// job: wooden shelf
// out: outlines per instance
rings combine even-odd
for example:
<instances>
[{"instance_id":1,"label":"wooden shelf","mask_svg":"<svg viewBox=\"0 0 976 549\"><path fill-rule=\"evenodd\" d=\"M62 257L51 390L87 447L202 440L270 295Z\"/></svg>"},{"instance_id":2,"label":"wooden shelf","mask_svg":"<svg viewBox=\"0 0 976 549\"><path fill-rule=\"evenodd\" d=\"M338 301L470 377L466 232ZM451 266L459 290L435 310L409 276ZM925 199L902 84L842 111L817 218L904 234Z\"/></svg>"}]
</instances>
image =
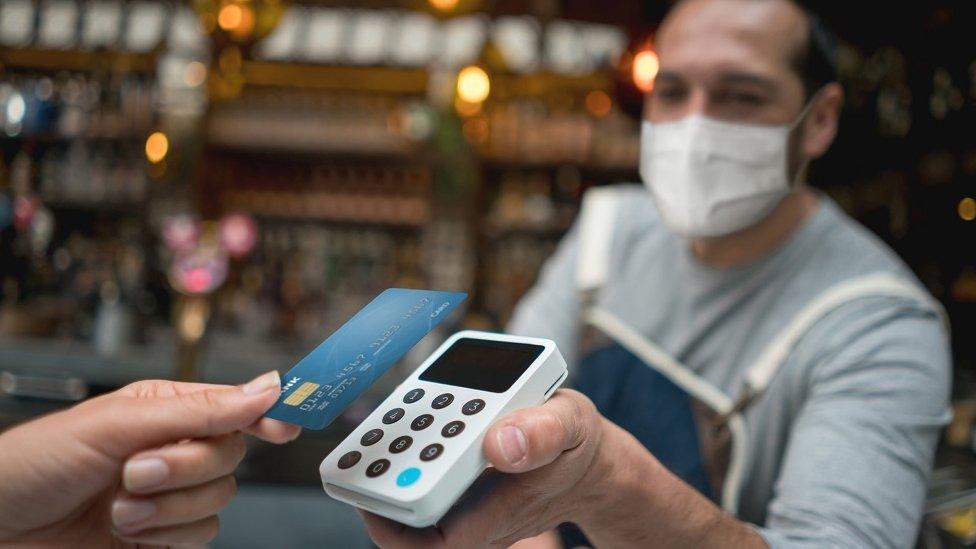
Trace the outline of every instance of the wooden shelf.
<instances>
[{"instance_id":1,"label":"wooden shelf","mask_svg":"<svg viewBox=\"0 0 976 549\"><path fill-rule=\"evenodd\" d=\"M246 61L243 65L243 73L246 85L259 86L302 88L321 91L339 91L365 93L384 93L421 96L427 93L429 76L426 69L398 68L378 66L343 66L282 62L258 61Z\"/></svg>"},{"instance_id":2,"label":"wooden shelf","mask_svg":"<svg viewBox=\"0 0 976 549\"><path fill-rule=\"evenodd\" d=\"M334 123L330 126L328 118L312 113L298 115L272 111L246 111L242 107L228 108L220 107L212 111L209 118L206 133L207 146L230 152L248 152L259 151L281 153L375 157L385 157L405 159L415 155L417 148L414 144L387 131L378 131L349 125L348 131L337 131Z\"/></svg>"},{"instance_id":3,"label":"wooden shelf","mask_svg":"<svg viewBox=\"0 0 976 549\"><path fill-rule=\"evenodd\" d=\"M156 67L156 53L135 53L100 50L57 50L33 48L0 48L0 64L8 68L57 71L62 70L83 72L104 71L122 73L154 74Z\"/></svg>"},{"instance_id":4,"label":"wooden shelf","mask_svg":"<svg viewBox=\"0 0 976 549\"><path fill-rule=\"evenodd\" d=\"M560 238L570 229L570 225L562 224L534 225L527 224L515 225L501 225L493 223L489 223L484 230L484 235L491 239L502 239L517 236L530 236L545 239L556 239Z\"/></svg>"},{"instance_id":5,"label":"wooden shelf","mask_svg":"<svg viewBox=\"0 0 976 549\"><path fill-rule=\"evenodd\" d=\"M235 191L224 193L220 200L226 209L246 211L258 217L270 219L316 221L331 223L406 229L419 229L429 221L431 205L422 197L391 198L382 196L345 196L326 193L278 191L266 191ZM412 211L396 211L397 200L413 200ZM364 218L358 211L370 211L376 213L375 217ZM330 203L330 208L323 208L319 202L323 199Z\"/></svg>"},{"instance_id":6,"label":"wooden shelf","mask_svg":"<svg viewBox=\"0 0 976 549\"><path fill-rule=\"evenodd\" d=\"M485 169L493 171L520 170L549 170L567 166L575 167L583 173L589 175L602 175L626 177L638 174L637 166L586 163L584 164L568 159L562 161L550 160L535 161L517 158L502 158L495 156L484 156L481 161Z\"/></svg>"}]
</instances>

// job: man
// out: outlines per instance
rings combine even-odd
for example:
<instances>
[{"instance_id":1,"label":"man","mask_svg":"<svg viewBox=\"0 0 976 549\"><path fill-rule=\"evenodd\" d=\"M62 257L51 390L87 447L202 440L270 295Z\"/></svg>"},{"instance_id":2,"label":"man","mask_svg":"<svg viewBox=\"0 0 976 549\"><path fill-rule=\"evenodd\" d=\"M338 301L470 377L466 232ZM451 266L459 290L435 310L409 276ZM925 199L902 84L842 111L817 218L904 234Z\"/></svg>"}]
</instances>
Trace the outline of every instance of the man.
<instances>
[{"instance_id":1,"label":"man","mask_svg":"<svg viewBox=\"0 0 976 549\"><path fill-rule=\"evenodd\" d=\"M565 541L596 546L765 547L909 547L915 543L934 447L948 416L950 357L940 311L890 249L803 182L807 162L824 154L834 139L844 93L829 71L833 51L817 20L790 0L683 0L665 18L655 39L661 67L653 93L646 98L640 172L647 188L606 192L597 215L589 204L514 315L510 332L553 338L575 368L577 391L559 391L544 405L503 417L486 435L484 449L495 470L507 473L485 497L470 500L435 528L415 530L366 514L370 534L381 547L506 545L535 536L524 545L556 546L558 524ZM600 245L600 234L612 234L609 247Z\"/></svg>"}]
</instances>

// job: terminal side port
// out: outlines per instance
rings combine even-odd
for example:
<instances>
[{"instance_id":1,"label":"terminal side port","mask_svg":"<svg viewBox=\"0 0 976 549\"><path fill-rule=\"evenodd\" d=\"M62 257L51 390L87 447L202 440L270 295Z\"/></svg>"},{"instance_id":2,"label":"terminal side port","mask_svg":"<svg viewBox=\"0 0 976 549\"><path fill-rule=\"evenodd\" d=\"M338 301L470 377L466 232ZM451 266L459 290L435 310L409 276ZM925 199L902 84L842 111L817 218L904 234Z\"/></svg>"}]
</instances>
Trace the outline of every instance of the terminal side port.
<instances>
[{"instance_id":1,"label":"terminal side port","mask_svg":"<svg viewBox=\"0 0 976 549\"><path fill-rule=\"evenodd\" d=\"M331 483L327 483L325 487L327 492L331 495L346 502L365 509L373 511L378 511L384 508L393 508L409 515L413 515L414 511L408 508L387 502L378 500L369 496L346 489Z\"/></svg>"},{"instance_id":2,"label":"terminal side port","mask_svg":"<svg viewBox=\"0 0 976 549\"><path fill-rule=\"evenodd\" d=\"M568 374L568 371L563 371L560 375L550 386L545 392L545 396L547 399L560 382L564 380Z\"/></svg>"}]
</instances>

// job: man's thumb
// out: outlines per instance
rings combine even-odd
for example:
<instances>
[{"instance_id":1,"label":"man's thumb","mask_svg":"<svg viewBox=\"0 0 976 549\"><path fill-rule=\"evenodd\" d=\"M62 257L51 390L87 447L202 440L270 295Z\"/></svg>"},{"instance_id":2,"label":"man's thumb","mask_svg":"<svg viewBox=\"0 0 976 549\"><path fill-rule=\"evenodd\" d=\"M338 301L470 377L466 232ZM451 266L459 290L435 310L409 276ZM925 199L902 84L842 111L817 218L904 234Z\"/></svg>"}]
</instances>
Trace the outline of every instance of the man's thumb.
<instances>
[{"instance_id":1,"label":"man's thumb","mask_svg":"<svg viewBox=\"0 0 976 549\"><path fill-rule=\"evenodd\" d=\"M258 420L273 404L280 393L280 379L277 372L271 371L242 386L216 385L170 396L156 397L121 397L108 398L96 403L87 410L81 426L86 441L106 454L122 459L140 450L177 442L186 439L210 437L243 429Z\"/></svg>"}]
</instances>

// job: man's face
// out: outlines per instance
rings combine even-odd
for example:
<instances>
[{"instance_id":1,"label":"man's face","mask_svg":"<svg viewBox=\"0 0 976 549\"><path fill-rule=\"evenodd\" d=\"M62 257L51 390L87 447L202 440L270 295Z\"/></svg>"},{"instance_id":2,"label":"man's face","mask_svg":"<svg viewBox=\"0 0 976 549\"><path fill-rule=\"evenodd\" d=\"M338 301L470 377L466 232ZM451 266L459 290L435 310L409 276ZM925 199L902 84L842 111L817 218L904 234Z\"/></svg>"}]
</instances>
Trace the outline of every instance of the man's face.
<instances>
[{"instance_id":1,"label":"man's face","mask_svg":"<svg viewBox=\"0 0 976 549\"><path fill-rule=\"evenodd\" d=\"M784 0L686 0L675 7L662 24L654 42L660 59L660 68L653 91L645 101L645 118L653 122L675 121L691 115L702 115L725 121L769 125L789 124L799 115L805 103L803 85L790 62L807 38L805 15L793 4Z\"/></svg>"}]
</instances>

